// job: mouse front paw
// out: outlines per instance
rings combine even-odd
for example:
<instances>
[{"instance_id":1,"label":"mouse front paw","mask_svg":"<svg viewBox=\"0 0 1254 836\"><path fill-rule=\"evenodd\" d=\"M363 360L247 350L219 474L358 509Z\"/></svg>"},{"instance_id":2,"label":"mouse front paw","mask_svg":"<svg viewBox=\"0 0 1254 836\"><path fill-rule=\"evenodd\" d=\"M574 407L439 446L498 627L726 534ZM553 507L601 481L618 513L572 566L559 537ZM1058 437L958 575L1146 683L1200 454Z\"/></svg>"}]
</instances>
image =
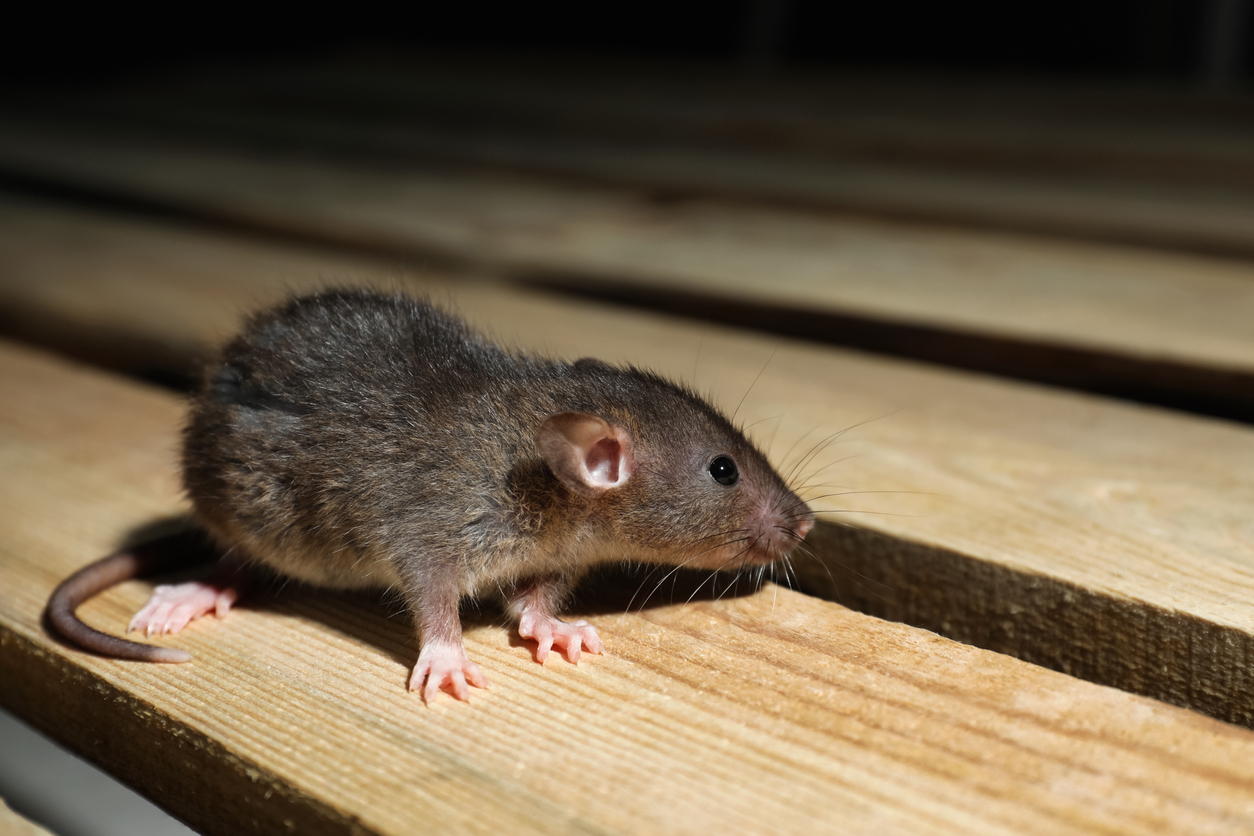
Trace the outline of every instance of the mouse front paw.
<instances>
[{"instance_id":1,"label":"mouse front paw","mask_svg":"<svg viewBox=\"0 0 1254 836\"><path fill-rule=\"evenodd\" d=\"M146 604L133 618L128 628L128 632L139 630L150 636L177 633L192 620L212 612L219 618L224 617L238 598L238 591L233 587L223 587L201 582L192 582L183 584L157 586Z\"/></svg>"},{"instance_id":2,"label":"mouse front paw","mask_svg":"<svg viewBox=\"0 0 1254 836\"><path fill-rule=\"evenodd\" d=\"M519 619L518 632L523 638L532 639L537 642L536 661L543 664L554 646L565 651L568 661L577 665L583 648L594 654L603 653L604 647L596 632L596 628L583 620L569 623L534 611L527 611Z\"/></svg>"},{"instance_id":3,"label":"mouse front paw","mask_svg":"<svg viewBox=\"0 0 1254 836\"><path fill-rule=\"evenodd\" d=\"M445 690L458 700L469 701L468 684L480 688L488 688L488 682L478 666L469 660L462 646L427 644L422 649L407 686L410 692L421 691L423 702L429 705L441 689Z\"/></svg>"}]
</instances>

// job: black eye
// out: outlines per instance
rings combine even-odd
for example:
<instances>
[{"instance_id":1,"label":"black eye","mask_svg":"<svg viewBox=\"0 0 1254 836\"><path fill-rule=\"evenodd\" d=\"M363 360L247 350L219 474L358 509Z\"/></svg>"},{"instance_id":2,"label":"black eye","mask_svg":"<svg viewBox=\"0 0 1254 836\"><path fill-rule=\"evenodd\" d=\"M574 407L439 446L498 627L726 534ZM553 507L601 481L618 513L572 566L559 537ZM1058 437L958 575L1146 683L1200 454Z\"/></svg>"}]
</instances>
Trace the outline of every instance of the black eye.
<instances>
[{"instance_id":1,"label":"black eye","mask_svg":"<svg viewBox=\"0 0 1254 836\"><path fill-rule=\"evenodd\" d=\"M738 481L739 475L738 469L734 461L730 458L726 456L719 456L713 460L709 468L709 472L713 479L722 485L729 486L733 485Z\"/></svg>"}]
</instances>

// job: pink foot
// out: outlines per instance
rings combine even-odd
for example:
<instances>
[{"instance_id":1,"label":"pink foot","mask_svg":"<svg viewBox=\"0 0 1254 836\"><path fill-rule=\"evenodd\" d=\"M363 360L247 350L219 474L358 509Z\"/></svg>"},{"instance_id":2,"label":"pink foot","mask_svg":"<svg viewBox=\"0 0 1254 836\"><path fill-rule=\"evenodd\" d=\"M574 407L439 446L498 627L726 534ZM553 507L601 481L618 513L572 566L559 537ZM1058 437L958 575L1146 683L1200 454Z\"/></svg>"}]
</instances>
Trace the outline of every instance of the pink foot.
<instances>
[{"instance_id":1,"label":"pink foot","mask_svg":"<svg viewBox=\"0 0 1254 836\"><path fill-rule=\"evenodd\" d=\"M543 665L553 646L565 650L568 661L577 665L580 658L582 648L586 647L590 653L601 654L604 648L595 628L586 621L568 623L551 616L543 615L533 610L524 613L520 618L518 629L520 637L537 640L536 660Z\"/></svg>"},{"instance_id":2,"label":"pink foot","mask_svg":"<svg viewBox=\"0 0 1254 836\"><path fill-rule=\"evenodd\" d=\"M219 619L225 616L238 597L238 591L232 587L223 588L200 582L191 582L172 586L168 585L157 586L146 604L133 618L127 632L140 630L151 636L178 632L192 620L213 611Z\"/></svg>"},{"instance_id":3,"label":"pink foot","mask_svg":"<svg viewBox=\"0 0 1254 836\"><path fill-rule=\"evenodd\" d=\"M468 683L479 688L488 688L488 683L478 666L469 660L462 646L444 645L429 643L423 647L409 680L408 691L421 691L424 703L429 705L441 689L446 690L458 700L469 701Z\"/></svg>"}]
</instances>

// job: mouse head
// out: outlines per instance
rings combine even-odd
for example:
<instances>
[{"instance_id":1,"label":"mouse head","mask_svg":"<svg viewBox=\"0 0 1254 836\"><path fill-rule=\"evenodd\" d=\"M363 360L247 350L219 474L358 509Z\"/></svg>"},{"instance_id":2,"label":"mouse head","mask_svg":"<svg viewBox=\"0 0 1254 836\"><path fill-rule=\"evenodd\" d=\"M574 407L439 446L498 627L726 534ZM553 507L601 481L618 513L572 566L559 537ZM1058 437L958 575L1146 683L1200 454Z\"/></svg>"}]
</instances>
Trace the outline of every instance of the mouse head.
<instances>
[{"instance_id":1,"label":"mouse head","mask_svg":"<svg viewBox=\"0 0 1254 836\"><path fill-rule=\"evenodd\" d=\"M608 525L609 532L639 558L699 568L734 568L767 564L790 553L813 527L814 517L808 506L792 492L759 451L714 408L691 392L652 376L646 376L643 395L595 414L590 412L563 412L551 415L539 426L536 448L558 481L570 492L591 502L596 516Z\"/></svg>"}]
</instances>

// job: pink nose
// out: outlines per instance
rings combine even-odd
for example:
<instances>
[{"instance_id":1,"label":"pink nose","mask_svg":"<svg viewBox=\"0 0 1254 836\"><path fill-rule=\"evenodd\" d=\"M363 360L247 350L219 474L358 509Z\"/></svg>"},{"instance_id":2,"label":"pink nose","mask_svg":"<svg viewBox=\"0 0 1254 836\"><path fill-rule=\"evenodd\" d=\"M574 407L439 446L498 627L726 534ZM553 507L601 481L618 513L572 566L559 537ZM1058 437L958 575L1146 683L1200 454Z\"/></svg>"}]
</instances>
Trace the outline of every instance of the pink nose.
<instances>
[{"instance_id":1,"label":"pink nose","mask_svg":"<svg viewBox=\"0 0 1254 836\"><path fill-rule=\"evenodd\" d=\"M799 538L804 539L812 529L815 521L813 517L807 517L798 521L795 525L795 532Z\"/></svg>"}]
</instances>

